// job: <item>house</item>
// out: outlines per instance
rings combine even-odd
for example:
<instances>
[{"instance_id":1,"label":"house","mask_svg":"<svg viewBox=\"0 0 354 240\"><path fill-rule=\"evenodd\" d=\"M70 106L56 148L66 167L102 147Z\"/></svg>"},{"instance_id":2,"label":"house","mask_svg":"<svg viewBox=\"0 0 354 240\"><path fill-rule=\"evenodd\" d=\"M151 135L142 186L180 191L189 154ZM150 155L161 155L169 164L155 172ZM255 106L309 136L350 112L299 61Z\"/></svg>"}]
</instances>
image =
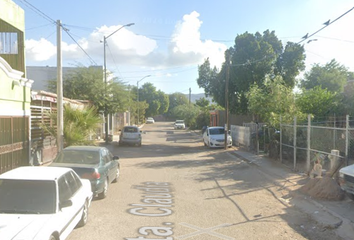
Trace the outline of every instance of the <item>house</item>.
<instances>
[{"instance_id":1,"label":"house","mask_svg":"<svg viewBox=\"0 0 354 240\"><path fill-rule=\"evenodd\" d=\"M24 40L24 11L20 7L10 0L2 0L0 3L0 92L0 173L10 170L19 166L28 165L31 157L30 115L31 89L33 81L26 78Z\"/></svg>"}]
</instances>

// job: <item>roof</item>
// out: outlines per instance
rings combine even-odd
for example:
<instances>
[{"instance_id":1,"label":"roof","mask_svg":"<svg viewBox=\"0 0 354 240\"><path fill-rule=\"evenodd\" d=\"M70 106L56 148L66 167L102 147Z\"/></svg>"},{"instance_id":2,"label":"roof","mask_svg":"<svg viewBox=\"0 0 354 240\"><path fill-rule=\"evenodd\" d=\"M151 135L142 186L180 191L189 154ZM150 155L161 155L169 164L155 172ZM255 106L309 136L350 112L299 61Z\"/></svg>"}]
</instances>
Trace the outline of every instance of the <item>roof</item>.
<instances>
[{"instance_id":1,"label":"roof","mask_svg":"<svg viewBox=\"0 0 354 240\"><path fill-rule=\"evenodd\" d=\"M53 180L57 179L61 176L67 172L72 170L69 168L53 167L39 166L22 166L24 167L19 167L11 170L0 175L0 179L13 179L34 180Z\"/></svg>"},{"instance_id":2,"label":"roof","mask_svg":"<svg viewBox=\"0 0 354 240\"><path fill-rule=\"evenodd\" d=\"M211 127L208 127L208 129L224 129L224 127L220 126L215 126Z\"/></svg>"},{"instance_id":3,"label":"roof","mask_svg":"<svg viewBox=\"0 0 354 240\"><path fill-rule=\"evenodd\" d=\"M97 151L97 152L104 148L105 147L97 146L70 146L68 147L67 147L63 149L64 151L71 150L86 151Z\"/></svg>"}]
</instances>

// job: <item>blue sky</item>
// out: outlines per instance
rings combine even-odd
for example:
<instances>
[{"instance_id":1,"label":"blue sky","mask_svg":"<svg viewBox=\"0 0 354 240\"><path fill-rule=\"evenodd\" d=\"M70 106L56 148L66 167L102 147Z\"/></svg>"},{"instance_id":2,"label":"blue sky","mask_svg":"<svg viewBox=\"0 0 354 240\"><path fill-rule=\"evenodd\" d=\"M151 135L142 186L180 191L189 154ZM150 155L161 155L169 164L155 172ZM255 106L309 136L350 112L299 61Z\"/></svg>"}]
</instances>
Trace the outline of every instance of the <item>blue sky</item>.
<instances>
[{"instance_id":1,"label":"blue sky","mask_svg":"<svg viewBox=\"0 0 354 240\"><path fill-rule=\"evenodd\" d=\"M117 77L128 84L134 85L143 78L139 85L150 82L158 89L168 94L176 92L188 93L190 88L193 93L202 93L196 82L198 75L198 66L208 57L213 65L220 67L224 59L224 51L233 45L236 36L247 31L251 33L262 32L268 29L275 32L278 37L284 44L288 41L299 42L304 35L313 33L323 27L324 22L335 19L354 7L353 0L271 0L267 1L259 0L242 1L236 0L133 0L126 1L116 0L95 1L91 0L63 0L59 1L37 0L12 0L25 10L26 65L31 66L56 66L56 26L29 6L28 2L54 21L60 20L69 31L70 35L75 39L90 57L86 55L70 37L62 31L63 66L74 66L79 64L87 66L92 64L103 65L103 36L108 36L123 25L134 23L133 26L123 28L107 39L107 67ZM353 28L354 14L353 10L311 38L318 40L305 45L307 71L313 63L325 64L333 58L354 72L354 33Z\"/></svg>"}]
</instances>

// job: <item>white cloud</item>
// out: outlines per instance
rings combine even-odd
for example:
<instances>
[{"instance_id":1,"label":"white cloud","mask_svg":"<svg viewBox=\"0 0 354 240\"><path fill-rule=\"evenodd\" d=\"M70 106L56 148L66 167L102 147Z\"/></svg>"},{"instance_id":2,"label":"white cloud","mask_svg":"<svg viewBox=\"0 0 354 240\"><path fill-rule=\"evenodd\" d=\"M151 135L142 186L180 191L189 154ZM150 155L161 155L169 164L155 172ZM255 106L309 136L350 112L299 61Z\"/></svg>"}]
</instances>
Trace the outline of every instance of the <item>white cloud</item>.
<instances>
[{"instance_id":1,"label":"white cloud","mask_svg":"<svg viewBox=\"0 0 354 240\"><path fill-rule=\"evenodd\" d=\"M208 40L202 41L201 39L200 28L203 22L199 18L200 14L194 10L192 13L183 16L183 21L176 25L172 40L170 49L171 51L170 56L172 61L183 62L183 61L188 62L195 64L199 64L203 62L208 57L211 63L211 64L220 68L222 63L224 60L224 53L227 48L226 45Z\"/></svg>"},{"instance_id":2,"label":"white cloud","mask_svg":"<svg viewBox=\"0 0 354 240\"><path fill-rule=\"evenodd\" d=\"M48 60L54 56L56 55L56 47L52 43L47 40L43 38L42 38L38 41L33 39L27 40L25 41L26 51L26 57L31 60L40 62Z\"/></svg>"},{"instance_id":3,"label":"white cloud","mask_svg":"<svg viewBox=\"0 0 354 240\"><path fill-rule=\"evenodd\" d=\"M113 63L112 58L114 58L115 64L124 64L133 66L163 68L186 66L202 64L207 57L211 63L219 68L224 60L224 53L227 48L224 44L217 43L210 40L202 40L201 37L200 29L203 22L199 19L200 16L198 12L194 11L192 13L184 15L182 20L176 25L170 41L168 50L164 51L161 46L159 49L157 41L146 36L135 34L133 31L134 26L122 28L122 25L110 26L101 26L87 36L76 40L80 44L81 48L76 44L62 41L63 61L68 62L89 62L90 60L82 50L82 47L87 54L99 64L103 64L103 42L104 36L108 36L106 54L107 54L108 64ZM55 61L56 49L56 45L43 38L38 41L33 39L26 41L26 53L29 60L42 62L47 61Z\"/></svg>"}]
</instances>

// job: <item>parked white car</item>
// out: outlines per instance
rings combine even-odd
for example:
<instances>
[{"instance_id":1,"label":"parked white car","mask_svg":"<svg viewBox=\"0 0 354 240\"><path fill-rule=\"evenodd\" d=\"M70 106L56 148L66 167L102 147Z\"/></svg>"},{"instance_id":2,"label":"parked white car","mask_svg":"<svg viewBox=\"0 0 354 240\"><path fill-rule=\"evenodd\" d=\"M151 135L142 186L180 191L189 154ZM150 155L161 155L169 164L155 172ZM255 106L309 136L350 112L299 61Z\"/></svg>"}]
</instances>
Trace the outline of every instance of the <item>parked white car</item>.
<instances>
[{"instance_id":1,"label":"parked white car","mask_svg":"<svg viewBox=\"0 0 354 240\"><path fill-rule=\"evenodd\" d=\"M342 189L343 190L345 191L347 195L350 199L354 200L354 165L350 165L345 167L344 167L339 170L339 183Z\"/></svg>"},{"instance_id":2,"label":"parked white car","mask_svg":"<svg viewBox=\"0 0 354 240\"><path fill-rule=\"evenodd\" d=\"M148 117L146 120L147 125L148 124L152 124L155 123L154 119L152 117Z\"/></svg>"},{"instance_id":3,"label":"parked white car","mask_svg":"<svg viewBox=\"0 0 354 240\"><path fill-rule=\"evenodd\" d=\"M89 180L79 178L77 174L70 168L46 167L32 167L28 166L14 169L4 173L0 177L0 239L5 240L65 240L75 227L80 227L86 224L88 217L88 210L91 203L92 197L91 185Z\"/></svg>"},{"instance_id":4,"label":"parked white car","mask_svg":"<svg viewBox=\"0 0 354 240\"><path fill-rule=\"evenodd\" d=\"M185 129L185 124L184 120L176 120L174 124L174 129Z\"/></svg>"},{"instance_id":5,"label":"parked white car","mask_svg":"<svg viewBox=\"0 0 354 240\"><path fill-rule=\"evenodd\" d=\"M224 127L218 126L214 126L216 127L207 127L203 134L203 138L204 146L208 146L210 148L224 147L225 145L225 131ZM227 146L230 147L232 146L232 139L230 135L228 133L227 136Z\"/></svg>"}]
</instances>

